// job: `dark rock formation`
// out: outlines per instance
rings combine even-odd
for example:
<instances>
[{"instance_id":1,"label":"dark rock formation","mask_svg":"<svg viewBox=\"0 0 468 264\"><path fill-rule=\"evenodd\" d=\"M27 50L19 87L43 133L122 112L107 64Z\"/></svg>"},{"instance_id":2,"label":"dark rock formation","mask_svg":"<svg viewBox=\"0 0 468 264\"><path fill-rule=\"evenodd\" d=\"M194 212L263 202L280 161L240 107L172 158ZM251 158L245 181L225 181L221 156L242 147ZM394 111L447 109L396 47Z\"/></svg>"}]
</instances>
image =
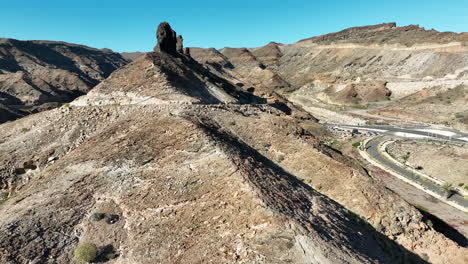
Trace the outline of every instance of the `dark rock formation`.
<instances>
[{"instance_id":1,"label":"dark rock formation","mask_svg":"<svg viewBox=\"0 0 468 264\"><path fill-rule=\"evenodd\" d=\"M159 52L164 52L166 53L175 55L176 53L176 48L177 42L176 33L167 22L163 22L159 24L156 35L157 39L157 44L154 48L154 51Z\"/></svg>"},{"instance_id":2,"label":"dark rock formation","mask_svg":"<svg viewBox=\"0 0 468 264\"><path fill-rule=\"evenodd\" d=\"M176 49L177 52L182 54L184 50L183 47L183 38L180 34L177 38Z\"/></svg>"},{"instance_id":3,"label":"dark rock formation","mask_svg":"<svg viewBox=\"0 0 468 264\"><path fill-rule=\"evenodd\" d=\"M190 48L186 47L184 50L184 54L188 56L190 56Z\"/></svg>"}]
</instances>

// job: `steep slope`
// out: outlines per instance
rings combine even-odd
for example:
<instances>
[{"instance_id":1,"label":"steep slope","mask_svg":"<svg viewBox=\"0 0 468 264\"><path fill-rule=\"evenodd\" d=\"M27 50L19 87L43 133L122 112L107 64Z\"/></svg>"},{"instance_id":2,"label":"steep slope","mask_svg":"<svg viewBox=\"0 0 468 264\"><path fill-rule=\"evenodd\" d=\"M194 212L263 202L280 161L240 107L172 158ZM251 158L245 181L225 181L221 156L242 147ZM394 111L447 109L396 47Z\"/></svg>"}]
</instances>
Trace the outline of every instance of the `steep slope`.
<instances>
[{"instance_id":1,"label":"steep slope","mask_svg":"<svg viewBox=\"0 0 468 264\"><path fill-rule=\"evenodd\" d=\"M94 88L89 94L73 102L74 105L83 105L94 104L98 105L107 104L129 104L172 103L202 103L241 102L255 100L254 96L247 93L238 91L233 84L217 76L189 57L181 54L174 56L163 53L147 53L132 63L124 67Z\"/></svg>"},{"instance_id":2,"label":"steep slope","mask_svg":"<svg viewBox=\"0 0 468 264\"><path fill-rule=\"evenodd\" d=\"M61 42L43 41L22 41L11 39L0 39L0 103L13 107L23 109L22 114L36 110L40 105L53 102L58 103L68 102L87 92L102 80L109 76L113 71L127 63L120 55L109 50L100 50L78 45Z\"/></svg>"}]
</instances>

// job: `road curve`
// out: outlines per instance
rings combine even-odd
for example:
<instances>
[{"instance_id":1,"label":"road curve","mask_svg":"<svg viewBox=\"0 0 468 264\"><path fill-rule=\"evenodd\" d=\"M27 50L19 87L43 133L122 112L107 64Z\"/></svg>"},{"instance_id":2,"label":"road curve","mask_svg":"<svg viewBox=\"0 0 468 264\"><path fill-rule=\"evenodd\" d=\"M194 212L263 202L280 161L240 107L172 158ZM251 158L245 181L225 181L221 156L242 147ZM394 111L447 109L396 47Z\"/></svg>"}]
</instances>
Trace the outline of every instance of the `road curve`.
<instances>
[{"instance_id":1,"label":"road curve","mask_svg":"<svg viewBox=\"0 0 468 264\"><path fill-rule=\"evenodd\" d=\"M419 177L412 172L392 162L384 156L382 154L379 150L379 145L388 139L384 137L379 137L371 140L364 146L365 150L370 157L378 163L413 182L415 182L425 188L443 197L447 196L446 195L445 191L439 186L427 180L425 180ZM468 200L464 199L461 195L457 194L453 194L448 200L456 203L460 205L465 208L468 208Z\"/></svg>"},{"instance_id":2,"label":"road curve","mask_svg":"<svg viewBox=\"0 0 468 264\"><path fill-rule=\"evenodd\" d=\"M334 128L349 129L347 130L355 129L359 131L372 131L376 132L380 134L385 134L394 137L402 137L402 135L406 135L410 138L415 137L423 139L429 139L449 142L459 144L468 144L468 134L459 131L453 130L449 131L454 135L450 136L427 131L431 127L402 127L383 125L355 125L333 124L324 124L328 127L333 129ZM433 131L438 130L436 129L432 129Z\"/></svg>"}]
</instances>

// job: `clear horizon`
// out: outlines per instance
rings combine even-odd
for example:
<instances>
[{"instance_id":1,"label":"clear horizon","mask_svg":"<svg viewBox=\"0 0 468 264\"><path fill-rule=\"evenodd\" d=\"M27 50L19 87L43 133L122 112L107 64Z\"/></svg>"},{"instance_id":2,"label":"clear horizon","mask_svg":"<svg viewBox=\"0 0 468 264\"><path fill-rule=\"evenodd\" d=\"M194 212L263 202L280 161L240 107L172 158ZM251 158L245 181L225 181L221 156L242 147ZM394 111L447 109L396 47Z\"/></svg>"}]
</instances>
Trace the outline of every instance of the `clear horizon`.
<instances>
[{"instance_id":1,"label":"clear horizon","mask_svg":"<svg viewBox=\"0 0 468 264\"><path fill-rule=\"evenodd\" d=\"M70 3L55 0L41 1L26 0L28 1L14 2L4 6L0 22L0 37L24 40L43 40L62 41L90 46L96 48L108 48L118 52L151 51L156 42L155 33L157 25L163 21L169 22L175 31L183 36L185 46L210 48L237 47L256 47L265 45L271 41L283 43L292 43L302 39L338 31L351 27L393 22L400 26L418 24L423 27L440 31L464 32L468 31L468 21L465 17L468 10L468 3L454 0L440 1L413 1L409 3L402 0L380 3L368 0L346 1L342 0L326 1L305 1L301 0L288 2L275 0L267 1L248 1L242 0L233 2L205 1L198 2L181 0L177 4L159 3L152 1L134 1L130 4L126 1L103 1L95 2L88 0Z\"/></svg>"}]
</instances>

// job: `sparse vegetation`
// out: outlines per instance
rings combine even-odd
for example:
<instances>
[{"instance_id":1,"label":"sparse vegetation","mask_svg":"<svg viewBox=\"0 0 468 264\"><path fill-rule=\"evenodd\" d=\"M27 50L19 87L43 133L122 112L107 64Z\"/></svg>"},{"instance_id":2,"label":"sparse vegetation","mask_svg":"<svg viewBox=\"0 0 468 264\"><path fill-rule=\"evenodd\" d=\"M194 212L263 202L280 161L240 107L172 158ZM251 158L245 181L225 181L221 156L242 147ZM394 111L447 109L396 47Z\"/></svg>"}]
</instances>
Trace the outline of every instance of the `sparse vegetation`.
<instances>
[{"instance_id":1,"label":"sparse vegetation","mask_svg":"<svg viewBox=\"0 0 468 264\"><path fill-rule=\"evenodd\" d=\"M426 212L428 212L428 209L422 206L418 205L416 206L415 206L418 210Z\"/></svg>"},{"instance_id":2,"label":"sparse vegetation","mask_svg":"<svg viewBox=\"0 0 468 264\"><path fill-rule=\"evenodd\" d=\"M408 160L410 156L410 152L407 152L406 154L402 156L402 158L404 162L405 165Z\"/></svg>"},{"instance_id":3,"label":"sparse vegetation","mask_svg":"<svg viewBox=\"0 0 468 264\"><path fill-rule=\"evenodd\" d=\"M76 260L82 263L89 263L96 259L98 251L97 247L94 243L88 242L84 242L80 244L77 247L74 252L74 256Z\"/></svg>"},{"instance_id":4,"label":"sparse vegetation","mask_svg":"<svg viewBox=\"0 0 468 264\"><path fill-rule=\"evenodd\" d=\"M278 162L282 162L285 158L283 154L279 154L281 155L278 155Z\"/></svg>"},{"instance_id":5,"label":"sparse vegetation","mask_svg":"<svg viewBox=\"0 0 468 264\"><path fill-rule=\"evenodd\" d=\"M99 221L105 218L106 215L103 213L95 213L91 215L91 220L94 221Z\"/></svg>"},{"instance_id":6,"label":"sparse vegetation","mask_svg":"<svg viewBox=\"0 0 468 264\"><path fill-rule=\"evenodd\" d=\"M453 195L457 193L457 191L453 186L453 185L449 183L446 183L441 186L444 191L446 194L446 198L450 198Z\"/></svg>"},{"instance_id":7,"label":"sparse vegetation","mask_svg":"<svg viewBox=\"0 0 468 264\"><path fill-rule=\"evenodd\" d=\"M426 253L422 253L421 256L422 259L426 261L429 261L429 257Z\"/></svg>"},{"instance_id":8,"label":"sparse vegetation","mask_svg":"<svg viewBox=\"0 0 468 264\"><path fill-rule=\"evenodd\" d=\"M0 192L0 205L7 201L8 199L8 197L9 193L7 192Z\"/></svg>"},{"instance_id":9,"label":"sparse vegetation","mask_svg":"<svg viewBox=\"0 0 468 264\"><path fill-rule=\"evenodd\" d=\"M24 133L28 132L29 131L31 130L27 128L21 128L21 132Z\"/></svg>"},{"instance_id":10,"label":"sparse vegetation","mask_svg":"<svg viewBox=\"0 0 468 264\"><path fill-rule=\"evenodd\" d=\"M361 145L361 141L359 141L352 144L353 147L357 148Z\"/></svg>"},{"instance_id":11,"label":"sparse vegetation","mask_svg":"<svg viewBox=\"0 0 468 264\"><path fill-rule=\"evenodd\" d=\"M67 108L71 107L70 106L70 104L69 103L65 103L61 106L63 106Z\"/></svg>"},{"instance_id":12,"label":"sparse vegetation","mask_svg":"<svg viewBox=\"0 0 468 264\"><path fill-rule=\"evenodd\" d=\"M364 105L355 105L351 106L352 108L359 109L368 109L370 105L368 104Z\"/></svg>"},{"instance_id":13,"label":"sparse vegetation","mask_svg":"<svg viewBox=\"0 0 468 264\"><path fill-rule=\"evenodd\" d=\"M330 144L329 146L334 149L340 151L341 151L341 145L339 141L335 140L333 140Z\"/></svg>"}]
</instances>

